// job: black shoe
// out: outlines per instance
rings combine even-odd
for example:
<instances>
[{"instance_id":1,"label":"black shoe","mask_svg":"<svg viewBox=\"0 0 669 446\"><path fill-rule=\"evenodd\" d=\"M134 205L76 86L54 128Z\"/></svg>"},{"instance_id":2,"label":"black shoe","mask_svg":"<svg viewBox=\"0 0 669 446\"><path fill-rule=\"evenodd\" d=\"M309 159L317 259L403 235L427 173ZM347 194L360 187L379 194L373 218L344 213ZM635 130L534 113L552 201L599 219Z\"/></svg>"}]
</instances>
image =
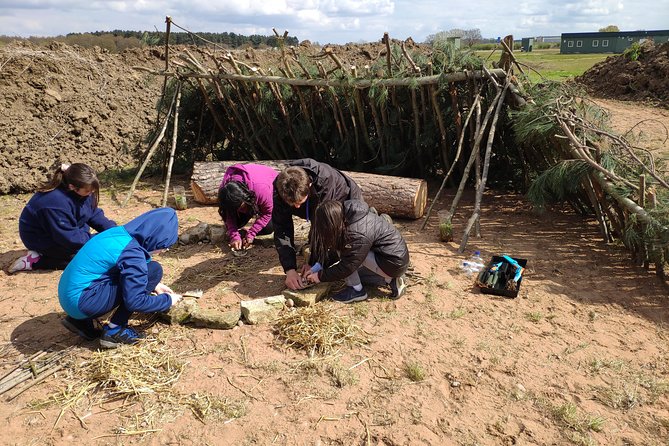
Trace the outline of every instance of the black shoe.
<instances>
[{"instance_id":1,"label":"black shoe","mask_svg":"<svg viewBox=\"0 0 669 446\"><path fill-rule=\"evenodd\" d=\"M338 302L347 303L352 303L366 300L368 297L366 292L364 288L360 291L356 291L353 287L348 286L343 290L333 296L332 295L332 299Z\"/></svg>"},{"instance_id":2,"label":"black shoe","mask_svg":"<svg viewBox=\"0 0 669 446\"><path fill-rule=\"evenodd\" d=\"M103 329L103 333L100 339L100 345L104 348L116 348L124 344L129 345L133 345L137 343L146 336L129 327L120 327L110 328L106 325Z\"/></svg>"},{"instance_id":3,"label":"black shoe","mask_svg":"<svg viewBox=\"0 0 669 446\"><path fill-rule=\"evenodd\" d=\"M391 290L391 299L399 299L404 293L406 289L406 284L405 275L403 274L402 276L392 279L389 285Z\"/></svg>"},{"instance_id":4,"label":"black shoe","mask_svg":"<svg viewBox=\"0 0 669 446\"><path fill-rule=\"evenodd\" d=\"M74 333L87 340L90 341L100 338L102 335L102 330L96 327L93 319L75 319L70 316L66 316L61 322L63 326L73 333Z\"/></svg>"}]
</instances>

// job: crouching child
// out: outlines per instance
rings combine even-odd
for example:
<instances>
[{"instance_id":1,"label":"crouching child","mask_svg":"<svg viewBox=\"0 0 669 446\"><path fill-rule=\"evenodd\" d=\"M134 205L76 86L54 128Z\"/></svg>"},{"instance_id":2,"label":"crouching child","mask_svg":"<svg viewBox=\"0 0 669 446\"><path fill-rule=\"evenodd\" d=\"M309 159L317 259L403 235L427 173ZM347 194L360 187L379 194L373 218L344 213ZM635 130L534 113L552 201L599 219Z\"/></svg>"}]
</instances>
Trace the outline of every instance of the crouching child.
<instances>
[{"instance_id":1,"label":"crouching child","mask_svg":"<svg viewBox=\"0 0 669 446\"><path fill-rule=\"evenodd\" d=\"M328 282L344 279L348 287L331 297L336 301L347 303L362 301L368 298L360 277L359 269L363 267L380 277L390 288L391 298L396 299L402 296L406 288L405 273L409 264L409 252L405 241L396 227L383 217L371 212L367 204L358 200L348 200L343 202L333 201L325 201L318 206L314 221L312 256L324 267L316 273L317 267L305 274L305 280L312 282Z\"/></svg>"},{"instance_id":2,"label":"crouching child","mask_svg":"<svg viewBox=\"0 0 669 446\"><path fill-rule=\"evenodd\" d=\"M181 298L161 282L163 274L162 266L152 257L177 242L178 222L175 211L170 208L158 208L145 213L124 225L108 229L90 240L83 246L64 270L58 286L59 302L67 314L62 325L88 340L99 339L103 348L114 348L124 344L135 344L144 336L128 326L128 320L133 312L149 313L166 311ZM95 319L115 309L109 322L100 329L94 323Z\"/></svg>"}]
</instances>

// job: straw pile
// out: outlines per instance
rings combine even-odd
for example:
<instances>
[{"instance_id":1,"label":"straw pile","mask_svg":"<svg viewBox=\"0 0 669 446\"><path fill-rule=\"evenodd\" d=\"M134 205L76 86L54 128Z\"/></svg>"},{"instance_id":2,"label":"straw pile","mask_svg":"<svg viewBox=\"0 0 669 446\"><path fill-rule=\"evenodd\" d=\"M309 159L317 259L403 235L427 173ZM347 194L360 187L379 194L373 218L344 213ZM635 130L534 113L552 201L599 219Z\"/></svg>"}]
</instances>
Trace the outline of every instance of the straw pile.
<instances>
[{"instance_id":1,"label":"straw pile","mask_svg":"<svg viewBox=\"0 0 669 446\"><path fill-rule=\"evenodd\" d=\"M307 307L299 308L281 315L275 326L277 338L291 347L305 350L311 353L328 354L341 347L352 347L365 344L369 341L361 328L355 325L349 317L335 314L334 306L325 303Z\"/></svg>"},{"instance_id":2,"label":"straw pile","mask_svg":"<svg viewBox=\"0 0 669 446\"><path fill-rule=\"evenodd\" d=\"M130 422L134 423L133 429L120 428L116 429L116 434L135 435L148 433L157 431L153 427L171 417L177 416L183 409L182 397L172 389L184 370L187 363L165 347L165 343L157 340L148 340L134 346L122 346L116 349L93 352L90 358L68 367L70 380L66 388L52 395L45 401L32 403L33 408L44 407L55 404L61 407L61 413L56 421L55 426L66 410L71 410L76 414L77 409L88 408L116 401L124 401L118 412L123 413L124 409L134 408L137 402L144 411L139 415L133 413Z\"/></svg>"}]
</instances>

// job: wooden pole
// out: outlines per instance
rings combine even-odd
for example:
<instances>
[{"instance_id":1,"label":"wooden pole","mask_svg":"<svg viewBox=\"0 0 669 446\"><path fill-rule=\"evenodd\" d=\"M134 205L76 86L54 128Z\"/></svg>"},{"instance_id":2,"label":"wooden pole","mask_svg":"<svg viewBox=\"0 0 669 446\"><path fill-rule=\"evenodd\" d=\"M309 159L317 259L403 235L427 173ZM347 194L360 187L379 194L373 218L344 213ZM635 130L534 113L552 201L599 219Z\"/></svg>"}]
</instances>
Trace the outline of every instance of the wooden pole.
<instances>
[{"instance_id":1,"label":"wooden pole","mask_svg":"<svg viewBox=\"0 0 669 446\"><path fill-rule=\"evenodd\" d=\"M172 140L170 155L168 163L167 173L162 201L162 207L166 206L173 166L177 143L177 139L179 116L179 111L181 96L182 83L180 81L177 85L176 102L174 112Z\"/></svg>"},{"instance_id":2,"label":"wooden pole","mask_svg":"<svg viewBox=\"0 0 669 446\"><path fill-rule=\"evenodd\" d=\"M175 103L177 94L176 95L176 91L170 106L159 134L149 150L145 160L137 173L126 198L122 204L122 207L126 206L129 200L133 195L138 182L141 176L148 164L155 151L164 137L165 133L169 120L171 114Z\"/></svg>"},{"instance_id":3,"label":"wooden pole","mask_svg":"<svg viewBox=\"0 0 669 446\"><path fill-rule=\"evenodd\" d=\"M469 234L474 224L478 221L480 217L482 197L484 192L488 174L493 142L496 131L497 120L504 102L504 98L509 86L509 81L507 77L507 81L496 98L498 100L488 136L485 155L484 157L480 183L476 194L475 205L473 213L469 220L462 239L458 252L462 253L465 249L468 240Z\"/></svg>"},{"instance_id":4,"label":"wooden pole","mask_svg":"<svg viewBox=\"0 0 669 446\"><path fill-rule=\"evenodd\" d=\"M441 184L440 188L435 195L429 208L425 220L421 226L421 230L424 229L431 214L432 209L437 201L457 163L464 143L464 132L461 132L455 156L453 161ZM469 121L474 111L478 107L481 96L480 97L480 90L475 97L474 102L471 104L470 109L465 120L464 127L467 127ZM453 216L450 213L449 219Z\"/></svg>"}]
</instances>

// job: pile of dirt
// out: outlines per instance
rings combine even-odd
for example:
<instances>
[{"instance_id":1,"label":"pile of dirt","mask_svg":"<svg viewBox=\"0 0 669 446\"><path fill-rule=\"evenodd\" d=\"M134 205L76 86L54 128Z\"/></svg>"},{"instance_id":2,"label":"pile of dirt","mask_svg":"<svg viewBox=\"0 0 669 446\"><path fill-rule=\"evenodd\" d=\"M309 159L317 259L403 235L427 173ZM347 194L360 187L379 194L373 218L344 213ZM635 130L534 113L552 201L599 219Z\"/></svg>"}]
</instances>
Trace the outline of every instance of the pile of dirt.
<instances>
[{"instance_id":1,"label":"pile of dirt","mask_svg":"<svg viewBox=\"0 0 669 446\"><path fill-rule=\"evenodd\" d=\"M159 71L165 67L163 48L133 48L116 55L100 48L88 49L55 42L46 47L38 47L22 40L0 48L0 106L3 110L0 123L0 194L36 191L37 187L51 176L51 167L61 162L86 162L99 172L138 165L148 145L147 139L156 125L156 105L161 93L163 78L134 68L139 66ZM230 50L190 48L205 65L216 68L212 56L218 58L228 52L238 61L246 66L278 71L283 65L283 58L330 59L325 48L306 43L295 49L287 48L284 55L276 48L259 50L249 49ZM386 60L386 45L380 42L363 44L332 45L328 48L346 68L356 67L359 74ZM408 40L403 42L408 49L424 52L429 50ZM172 47L169 54L176 56L186 48Z\"/></svg>"},{"instance_id":2,"label":"pile of dirt","mask_svg":"<svg viewBox=\"0 0 669 446\"><path fill-rule=\"evenodd\" d=\"M160 51L148 49L130 49L118 54L112 54L100 48L86 49L54 43L44 49L24 42L18 42L0 48L0 106L3 110L0 121L0 193L19 192L32 192L51 175L51 167L57 162L86 162L99 171L135 164L139 152L145 148L145 139L155 125L156 115L156 104L161 92L162 78L134 70L133 65L158 69L165 64Z\"/></svg>"},{"instance_id":3,"label":"pile of dirt","mask_svg":"<svg viewBox=\"0 0 669 446\"><path fill-rule=\"evenodd\" d=\"M591 68L575 80L586 86L590 93L595 96L614 99L629 100L650 101L669 108L669 42L660 45L656 45L649 41L639 46L637 50L631 49L626 53L609 57Z\"/></svg>"}]
</instances>

